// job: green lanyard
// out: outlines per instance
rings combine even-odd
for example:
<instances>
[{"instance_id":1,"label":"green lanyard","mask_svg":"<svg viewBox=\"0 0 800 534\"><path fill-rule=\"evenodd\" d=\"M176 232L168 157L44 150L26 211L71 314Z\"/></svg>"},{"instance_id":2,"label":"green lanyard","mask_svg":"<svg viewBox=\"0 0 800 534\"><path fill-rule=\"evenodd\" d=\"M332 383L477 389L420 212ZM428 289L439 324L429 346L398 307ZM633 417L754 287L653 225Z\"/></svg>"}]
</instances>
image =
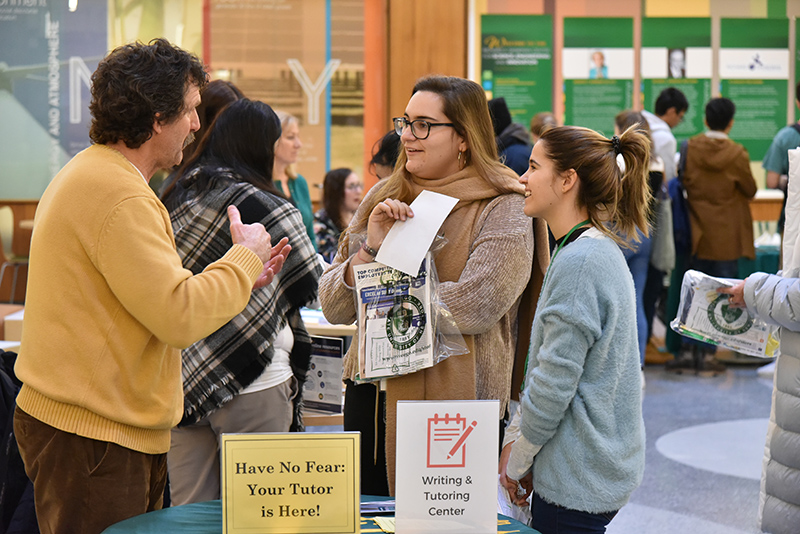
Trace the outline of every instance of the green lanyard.
<instances>
[{"instance_id":1,"label":"green lanyard","mask_svg":"<svg viewBox=\"0 0 800 534\"><path fill-rule=\"evenodd\" d=\"M568 242L571 235L578 229L590 223L590 220L585 220L572 227L558 245L555 250L552 256L543 280L539 296L541 297L541 293L544 289L548 278L551 267L557 255L560 251ZM532 347L529 347L529 351L525 362L524 373L520 391L524 390L531 353Z\"/></svg>"},{"instance_id":2,"label":"green lanyard","mask_svg":"<svg viewBox=\"0 0 800 534\"><path fill-rule=\"evenodd\" d=\"M569 240L569 237L578 229L590 223L590 220L585 220L572 227L561 241L556 248L554 252L547 270L544 277L542 285L542 290L544 289L546 282L548 278L550 269L557 255L560 251L566 244Z\"/></svg>"}]
</instances>

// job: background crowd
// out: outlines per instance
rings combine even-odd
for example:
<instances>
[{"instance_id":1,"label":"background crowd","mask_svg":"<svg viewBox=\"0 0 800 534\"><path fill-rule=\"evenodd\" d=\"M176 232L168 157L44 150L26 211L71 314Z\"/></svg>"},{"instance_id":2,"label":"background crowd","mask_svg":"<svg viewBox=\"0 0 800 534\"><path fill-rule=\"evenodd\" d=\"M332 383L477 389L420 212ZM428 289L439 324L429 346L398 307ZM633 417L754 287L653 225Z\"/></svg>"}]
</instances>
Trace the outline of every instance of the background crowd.
<instances>
[{"instance_id":1,"label":"background crowd","mask_svg":"<svg viewBox=\"0 0 800 534\"><path fill-rule=\"evenodd\" d=\"M612 138L578 126L559 126L547 111L532 116L529 128L514 122L503 98L488 100L479 84L458 77L430 76L418 79L403 113L374 148L369 171L380 180L369 191L351 168L331 169L324 178L321 207L314 211L307 182L295 168L302 143L299 119L248 97L228 81L209 81L198 59L163 40L117 48L99 66L92 79L92 147L77 155L55 178L38 204L22 345L15 371L24 384L17 398L14 431L33 490L41 532L97 532L122 519L160 508L168 478L174 505L220 498L219 436L223 433L303 431L302 391L312 347L299 310L318 301L329 322L348 325L356 320L353 267L372 262L393 224L415 217L409 205L425 189L458 199L439 231L447 240L435 258L441 296L463 335L468 352L421 371L375 384L356 381L358 338L354 338L344 358L344 428L362 433L362 494L393 495L397 400L499 399L499 474L518 505L530 505L539 532L602 532L641 482L644 468L643 365L659 302L665 305L687 267L720 277L739 278L738 259L756 257L749 203L757 190L746 149L728 137L735 118L735 102L713 97L704 108L706 131L678 147L672 132L689 109L685 95L672 87L662 92L651 111L624 110L614 120ZM776 382L774 429L768 438L762 523L774 533L790 532L800 521L795 490L777 483L800 470L800 449L785 442L797 436L791 404L800 396L789 378L800 376L794 332L800 327L785 303L797 299L796 281L757 274L733 289L731 301L782 325L785 357ZM724 373L710 345L685 343L666 367L675 372ZM792 131L780 131L764 165L771 185L779 186ZM161 168L171 170L157 195L147 183ZM67 362L58 358L64 347L85 347ZM514 369L522 367L522 392L512 388ZM686 223L681 228L678 209L685 209ZM599 56L596 77L606 76Z\"/></svg>"}]
</instances>

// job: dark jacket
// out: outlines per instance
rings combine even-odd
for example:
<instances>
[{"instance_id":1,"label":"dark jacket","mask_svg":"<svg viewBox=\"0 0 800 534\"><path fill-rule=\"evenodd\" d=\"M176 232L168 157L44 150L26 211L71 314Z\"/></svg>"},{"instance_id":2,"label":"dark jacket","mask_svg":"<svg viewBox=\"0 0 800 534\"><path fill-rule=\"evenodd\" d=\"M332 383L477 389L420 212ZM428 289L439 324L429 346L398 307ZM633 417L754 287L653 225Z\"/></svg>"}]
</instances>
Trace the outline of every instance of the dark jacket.
<instances>
[{"instance_id":1,"label":"dark jacket","mask_svg":"<svg viewBox=\"0 0 800 534\"><path fill-rule=\"evenodd\" d=\"M524 126L516 123L512 123L505 128L497 138L498 150L501 156L501 161L513 170L520 176L525 173L528 168L532 148L529 135Z\"/></svg>"},{"instance_id":2,"label":"dark jacket","mask_svg":"<svg viewBox=\"0 0 800 534\"><path fill-rule=\"evenodd\" d=\"M14 374L13 369L16 353L0 351L0 428L2 432L0 446L0 531L9 534L38 534L39 530L36 518L33 494L33 485L26 475L13 430L13 421L16 404L15 399L21 385Z\"/></svg>"}]
</instances>

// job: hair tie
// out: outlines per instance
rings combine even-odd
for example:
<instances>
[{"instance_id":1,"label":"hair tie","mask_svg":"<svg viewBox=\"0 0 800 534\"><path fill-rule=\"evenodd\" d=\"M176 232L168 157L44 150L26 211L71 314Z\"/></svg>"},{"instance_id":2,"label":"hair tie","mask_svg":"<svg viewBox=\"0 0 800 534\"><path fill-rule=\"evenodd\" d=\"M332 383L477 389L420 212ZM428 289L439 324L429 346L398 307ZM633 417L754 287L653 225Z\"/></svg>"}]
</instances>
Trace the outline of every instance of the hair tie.
<instances>
[{"instance_id":1,"label":"hair tie","mask_svg":"<svg viewBox=\"0 0 800 534\"><path fill-rule=\"evenodd\" d=\"M620 146L620 141L619 136L615 135L611 138L611 142L616 155L618 155L621 153Z\"/></svg>"}]
</instances>

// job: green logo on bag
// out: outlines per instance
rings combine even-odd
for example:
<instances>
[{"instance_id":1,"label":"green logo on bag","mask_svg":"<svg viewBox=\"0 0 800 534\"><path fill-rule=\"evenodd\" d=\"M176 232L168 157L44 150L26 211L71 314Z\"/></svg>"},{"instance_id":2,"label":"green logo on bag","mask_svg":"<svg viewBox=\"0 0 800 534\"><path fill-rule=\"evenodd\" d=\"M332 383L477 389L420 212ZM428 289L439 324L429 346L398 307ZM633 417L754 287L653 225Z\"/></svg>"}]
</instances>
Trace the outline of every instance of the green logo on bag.
<instances>
[{"instance_id":1,"label":"green logo on bag","mask_svg":"<svg viewBox=\"0 0 800 534\"><path fill-rule=\"evenodd\" d=\"M730 307L728 303L728 295L721 294L712 301L707 310L708 319L713 327L721 333L729 335L738 335L746 332L753 326L753 319L749 314L745 313L743 309Z\"/></svg>"},{"instance_id":2,"label":"green logo on bag","mask_svg":"<svg viewBox=\"0 0 800 534\"><path fill-rule=\"evenodd\" d=\"M389 311L386 317L386 328L387 336L392 346L398 350L405 350L414 346L423 335L426 324L426 315L421 301L412 295L403 295L397 297L393 306Z\"/></svg>"}]
</instances>

